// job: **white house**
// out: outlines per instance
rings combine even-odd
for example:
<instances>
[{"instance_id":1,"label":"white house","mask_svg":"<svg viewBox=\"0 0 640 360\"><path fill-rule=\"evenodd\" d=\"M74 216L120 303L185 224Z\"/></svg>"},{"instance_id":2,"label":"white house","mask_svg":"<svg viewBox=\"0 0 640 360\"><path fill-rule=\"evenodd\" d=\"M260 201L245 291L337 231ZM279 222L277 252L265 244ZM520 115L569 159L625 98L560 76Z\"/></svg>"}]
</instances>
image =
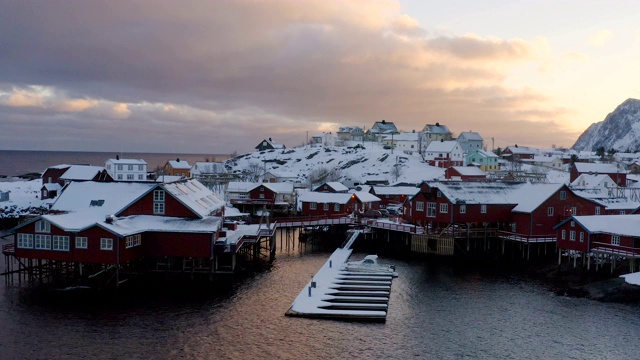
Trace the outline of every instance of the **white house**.
<instances>
[{"instance_id":1,"label":"white house","mask_svg":"<svg viewBox=\"0 0 640 360\"><path fill-rule=\"evenodd\" d=\"M428 145L424 152L423 158L429 165L443 168L447 168L453 166L459 166L463 165L463 153L462 148L458 142L454 140L446 141L441 140L432 142Z\"/></svg>"},{"instance_id":2,"label":"white house","mask_svg":"<svg viewBox=\"0 0 640 360\"><path fill-rule=\"evenodd\" d=\"M147 163L142 159L121 159L118 156L114 159L108 159L105 163L105 167L109 175L116 181L141 181L146 180L147 168Z\"/></svg>"},{"instance_id":3,"label":"white house","mask_svg":"<svg viewBox=\"0 0 640 360\"><path fill-rule=\"evenodd\" d=\"M364 131L361 127L353 126L348 126L346 127L340 127L337 133L338 139L342 141L349 141L362 142L364 138Z\"/></svg>"},{"instance_id":4,"label":"white house","mask_svg":"<svg viewBox=\"0 0 640 360\"><path fill-rule=\"evenodd\" d=\"M192 177L196 177L206 175L212 175L223 174L227 172L223 162L207 162L197 161L192 165L190 173Z\"/></svg>"},{"instance_id":5,"label":"white house","mask_svg":"<svg viewBox=\"0 0 640 360\"><path fill-rule=\"evenodd\" d=\"M312 136L310 143L313 146L336 146L337 136L332 134L331 132L321 132L323 133L319 133Z\"/></svg>"},{"instance_id":6,"label":"white house","mask_svg":"<svg viewBox=\"0 0 640 360\"><path fill-rule=\"evenodd\" d=\"M479 150L483 149L483 139L480 134L476 132L469 131L467 132L461 132L457 139L463 149L463 153L468 153L475 150Z\"/></svg>"},{"instance_id":7,"label":"white house","mask_svg":"<svg viewBox=\"0 0 640 360\"><path fill-rule=\"evenodd\" d=\"M423 129L420 133L420 138L419 143L420 151L423 152L431 142L444 140L445 141L452 140L452 133L446 125L441 125L438 123L434 124L426 124Z\"/></svg>"},{"instance_id":8,"label":"white house","mask_svg":"<svg viewBox=\"0 0 640 360\"><path fill-rule=\"evenodd\" d=\"M418 152L419 133L411 132L412 133L404 132L400 133L391 135L384 135L382 141L384 145L392 146L396 149L407 153L411 153Z\"/></svg>"}]
</instances>

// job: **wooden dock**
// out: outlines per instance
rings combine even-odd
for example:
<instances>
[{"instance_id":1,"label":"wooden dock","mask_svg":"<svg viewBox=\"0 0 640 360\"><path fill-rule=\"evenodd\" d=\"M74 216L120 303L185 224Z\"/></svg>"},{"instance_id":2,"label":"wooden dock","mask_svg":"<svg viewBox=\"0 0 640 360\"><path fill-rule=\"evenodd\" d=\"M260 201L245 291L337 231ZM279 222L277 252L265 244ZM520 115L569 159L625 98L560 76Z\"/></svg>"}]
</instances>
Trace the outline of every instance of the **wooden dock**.
<instances>
[{"instance_id":1,"label":"wooden dock","mask_svg":"<svg viewBox=\"0 0 640 360\"><path fill-rule=\"evenodd\" d=\"M348 271L343 268L352 253L351 246L360 233L356 231L350 237L344 247L337 249L304 288L295 300L285 315L290 316L313 318L365 321L385 321L389 304L392 279L392 272L364 272Z\"/></svg>"}]
</instances>

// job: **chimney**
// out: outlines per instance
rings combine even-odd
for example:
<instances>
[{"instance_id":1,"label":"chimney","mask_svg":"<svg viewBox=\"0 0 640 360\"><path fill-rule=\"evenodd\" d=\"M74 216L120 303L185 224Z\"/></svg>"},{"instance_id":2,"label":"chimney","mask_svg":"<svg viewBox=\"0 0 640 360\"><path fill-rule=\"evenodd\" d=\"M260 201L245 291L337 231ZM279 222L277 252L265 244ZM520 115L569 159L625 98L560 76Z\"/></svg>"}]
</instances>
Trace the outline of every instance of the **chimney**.
<instances>
[{"instance_id":1,"label":"chimney","mask_svg":"<svg viewBox=\"0 0 640 360\"><path fill-rule=\"evenodd\" d=\"M178 158L177 157L176 162L180 162L180 159Z\"/></svg>"},{"instance_id":2,"label":"chimney","mask_svg":"<svg viewBox=\"0 0 640 360\"><path fill-rule=\"evenodd\" d=\"M116 160L120 160L120 159L119 155L116 155Z\"/></svg>"},{"instance_id":3,"label":"chimney","mask_svg":"<svg viewBox=\"0 0 640 360\"><path fill-rule=\"evenodd\" d=\"M105 222L108 224L112 224L114 220L114 215L107 215L105 219Z\"/></svg>"}]
</instances>

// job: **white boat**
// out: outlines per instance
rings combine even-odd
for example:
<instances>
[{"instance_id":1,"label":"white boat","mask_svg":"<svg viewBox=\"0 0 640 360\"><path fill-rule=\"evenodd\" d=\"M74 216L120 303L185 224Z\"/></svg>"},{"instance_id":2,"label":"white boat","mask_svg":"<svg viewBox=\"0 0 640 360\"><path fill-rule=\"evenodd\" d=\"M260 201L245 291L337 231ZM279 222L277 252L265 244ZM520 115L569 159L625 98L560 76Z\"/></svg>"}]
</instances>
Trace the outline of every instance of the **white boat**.
<instances>
[{"instance_id":1,"label":"white boat","mask_svg":"<svg viewBox=\"0 0 640 360\"><path fill-rule=\"evenodd\" d=\"M378 255L367 255L364 259L360 261L350 262L345 263L343 270L350 272L380 273L385 274L391 274L394 278L398 276L395 270L395 266L391 265L382 265L377 263Z\"/></svg>"}]
</instances>

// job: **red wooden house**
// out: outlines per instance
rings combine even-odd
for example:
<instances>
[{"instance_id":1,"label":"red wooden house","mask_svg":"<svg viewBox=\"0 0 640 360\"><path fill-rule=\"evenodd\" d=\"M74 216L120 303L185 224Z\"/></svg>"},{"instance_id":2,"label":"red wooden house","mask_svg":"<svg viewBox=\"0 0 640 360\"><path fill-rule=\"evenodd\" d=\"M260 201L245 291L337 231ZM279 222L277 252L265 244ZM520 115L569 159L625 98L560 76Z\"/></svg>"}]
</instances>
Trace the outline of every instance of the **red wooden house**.
<instances>
[{"instance_id":1,"label":"red wooden house","mask_svg":"<svg viewBox=\"0 0 640 360\"><path fill-rule=\"evenodd\" d=\"M558 248L564 250L571 250L583 253L592 253L622 256L628 258L640 258L640 215L610 215L606 216L571 216L556 226Z\"/></svg>"},{"instance_id":2,"label":"red wooden house","mask_svg":"<svg viewBox=\"0 0 640 360\"><path fill-rule=\"evenodd\" d=\"M486 180L488 175L478 167L473 165L468 166L454 166L450 167L445 170L445 178L448 179L467 181L479 181Z\"/></svg>"},{"instance_id":3,"label":"red wooden house","mask_svg":"<svg viewBox=\"0 0 640 360\"><path fill-rule=\"evenodd\" d=\"M518 161L524 159L533 159L535 155L535 151L528 147L524 147L520 146L520 148L517 144L514 146L509 146L504 149L501 156L506 159L513 161Z\"/></svg>"},{"instance_id":4,"label":"red wooden house","mask_svg":"<svg viewBox=\"0 0 640 360\"><path fill-rule=\"evenodd\" d=\"M318 186L313 189L314 192L321 192L342 193L347 193L349 189L346 186L339 182L326 182Z\"/></svg>"},{"instance_id":5,"label":"red wooden house","mask_svg":"<svg viewBox=\"0 0 640 360\"><path fill-rule=\"evenodd\" d=\"M306 216L313 216L326 215L330 216L337 215L345 215L353 213L356 207L357 203L356 195L347 193L331 193L309 192L304 192L300 194L298 199L301 204L301 215Z\"/></svg>"},{"instance_id":6,"label":"red wooden house","mask_svg":"<svg viewBox=\"0 0 640 360\"><path fill-rule=\"evenodd\" d=\"M289 183L258 183L236 182L229 182L227 189L227 200L242 212L249 213L255 215L260 215L265 206L268 212L273 211L275 214L288 212L292 207L294 203L294 197L293 184Z\"/></svg>"},{"instance_id":7,"label":"red wooden house","mask_svg":"<svg viewBox=\"0 0 640 360\"><path fill-rule=\"evenodd\" d=\"M617 168L619 167L615 164L575 162L571 168L570 173L570 182L574 182L581 174L602 174L609 175L615 182L619 186L626 186L627 182L627 174L626 170Z\"/></svg>"},{"instance_id":8,"label":"red wooden house","mask_svg":"<svg viewBox=\"0 0 640 360\"><path fill-rule=\"evenodd\" d=\"M380 198L379 208L385 208L389 205L404 205L408 199L416 195L420 190L418 187L412 186L372 186L369 191L372 194Z\"/></svg>"},{"instance_id":9,"label":"red wooden house","mask_svg":"<svg viewBox=\"0 0 640 360\"><path fill-rule=\"evenodd\" d=\"M19 225L11 231L14 233L15 257L20 258L51 260L80 263L119 264L144 257L189 257L210 259L213 254L213 244L220 234L222 226L224 202L196 180L187 180L179 182L162 184L113 182L109 183L85 182L74 182L69 184L52 207L54 214L44 215Z\"/></svg>"}]
</instances>

